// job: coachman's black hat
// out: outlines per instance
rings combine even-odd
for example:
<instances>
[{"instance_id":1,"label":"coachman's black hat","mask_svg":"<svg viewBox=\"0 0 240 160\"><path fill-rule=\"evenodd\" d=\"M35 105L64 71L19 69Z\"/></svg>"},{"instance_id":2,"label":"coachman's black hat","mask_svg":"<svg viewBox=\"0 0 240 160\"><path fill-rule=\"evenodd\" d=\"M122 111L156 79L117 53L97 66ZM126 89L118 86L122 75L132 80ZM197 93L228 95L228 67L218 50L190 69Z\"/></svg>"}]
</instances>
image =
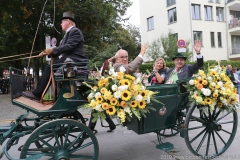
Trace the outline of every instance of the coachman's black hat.
<instances>
[{"instance_id":1,"label":"coachman's black hat","mask_svg":"<svg viewBox=\"0 0 240 160\"><path fill-rule=\"evenodd\" d=\"M182 59L186 60L186 58L182 53L178 53L172 58L173 62L176 58L184 58Z\"/></svg>"},{"instance_id":2,"label":"coachman's black hat","mask_svg":"<svg viewBox=\"0 0 240 160\"><path fill-rule=\"evenodd\" d=\"M64 11L63 16L60 20L67 19L69 19L76 23L75 16L75 14L71 12L65 12Z\"/></svg>"}]
</instances>

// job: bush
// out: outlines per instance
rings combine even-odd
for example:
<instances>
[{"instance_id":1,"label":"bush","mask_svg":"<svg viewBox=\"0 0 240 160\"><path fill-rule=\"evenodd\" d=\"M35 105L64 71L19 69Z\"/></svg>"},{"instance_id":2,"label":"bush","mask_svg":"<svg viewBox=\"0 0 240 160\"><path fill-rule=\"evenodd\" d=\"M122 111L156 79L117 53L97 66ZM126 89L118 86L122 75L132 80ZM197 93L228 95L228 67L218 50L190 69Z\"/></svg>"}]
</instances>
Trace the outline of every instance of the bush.
<instances>
[{"instance_id":1,"label":"bush","mask_svg":"<svg viewBox=\"0 0 240 160\"><path fill-rule=\"evenodd\" d=\"M147 70L151 72L153 69L153 63L155 62L147 62L149 63L142 64L139 69L140 69L140 72L144 73L148 73L146 72ZM221 61L220 64L222 66L232 65L233 68L240 68L240 61ZM208 60L210 61L205 61L204 64L204 70L207 70L208 68L208 66L214 66L218 64L218 62L214 60ZM174 66L174 62L172 61L170 62L166 62L166 66L169 68L173 68ZM186 64L193 64L197 62L195 62L186 62Z\"/></svg>"}]
</instances>

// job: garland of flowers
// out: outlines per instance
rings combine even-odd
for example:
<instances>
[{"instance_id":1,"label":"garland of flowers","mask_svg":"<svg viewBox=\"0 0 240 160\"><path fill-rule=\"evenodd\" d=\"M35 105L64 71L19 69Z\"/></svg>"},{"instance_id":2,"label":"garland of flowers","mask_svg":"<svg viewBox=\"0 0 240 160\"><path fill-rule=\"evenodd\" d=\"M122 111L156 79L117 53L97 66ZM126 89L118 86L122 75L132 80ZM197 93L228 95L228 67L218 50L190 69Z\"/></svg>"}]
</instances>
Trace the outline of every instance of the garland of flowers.
<instances>
[{"instance_id":1,"label":"garland of flowers","mask_svg":"<svg viewBox=\"0 0 240 160\"><path fill-rule=\"evenodd\" d=\"M128 74L125 74L125 68L123 67L120 68L120 72L115 72L110 62L108 74L107 76L101 76L100 71L98 71L98 75L96 78L94 85L90 85L84 81L84 84L91 88L88 98L89 103L84 105L87 108L91 108L94 112L93 117L94 115L93 122L95 122L99 117L101 120L105 120L107 114L113 117L117 117L120 121L120 123L124 123L126 120L130 121L133 115L137 117L139 121L142 116L146 117L146 113L150 113L150 110L156 110L149 104L153 101L161 103L152 96L159 92L154 92L146 89L146 88L142 83L142 77L136 78Z\"/></svg>"},{"instance_id":2,"label":"garland of flowers","mask_svg":"<svg viewBox=\"0 0 240 160\"><path fill-rule=\"evenodd\" d=\"M217 106L221 111L228 110L235 110L235 106L239 104L238 101L239 96L238 98L237 90L234 86L230 79L226 74L226 70L218 65L210 69L209 68L207 73L203 73L205 72L201 70L199 70L197 74L193 76L186 86L186 87L190 93L190 100L195 101L197 105L201 106L201 109L204 111L209 108L210 108L211 113Z\"/></svg>"}]
</instances>

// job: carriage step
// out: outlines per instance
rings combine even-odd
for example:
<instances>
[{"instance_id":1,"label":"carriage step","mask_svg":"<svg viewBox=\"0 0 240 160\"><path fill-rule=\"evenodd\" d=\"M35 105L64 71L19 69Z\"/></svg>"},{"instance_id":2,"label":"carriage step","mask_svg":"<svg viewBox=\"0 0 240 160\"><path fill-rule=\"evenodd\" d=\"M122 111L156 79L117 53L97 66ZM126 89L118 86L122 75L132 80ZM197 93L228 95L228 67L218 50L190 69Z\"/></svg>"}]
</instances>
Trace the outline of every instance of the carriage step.
<instances>
[{"instance_id":1,"label":"carriage step","mask_svg":"<svg viewBox=\"0 0 240 160\"><path fill-rule=\"evenodd\" d=\"M171 150L175 147L174 146L173 144L169 142L164 142L166 143L163 143L156 145L156 149L157 148L161 150L168 151L166 150Z\"/></svg>"}]
</instances>

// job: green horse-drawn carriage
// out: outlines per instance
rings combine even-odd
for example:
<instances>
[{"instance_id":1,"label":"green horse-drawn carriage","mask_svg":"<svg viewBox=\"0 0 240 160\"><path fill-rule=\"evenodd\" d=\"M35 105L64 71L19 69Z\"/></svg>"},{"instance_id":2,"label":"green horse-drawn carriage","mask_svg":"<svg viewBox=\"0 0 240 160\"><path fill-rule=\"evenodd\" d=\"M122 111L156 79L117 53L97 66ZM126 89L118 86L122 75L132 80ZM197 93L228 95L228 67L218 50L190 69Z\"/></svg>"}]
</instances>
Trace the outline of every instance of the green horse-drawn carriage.
<instances>
[{"instance_id":1,"label":"green horse-drawn carriage","mask_svg":"<svg viewBox=\"0 0 240 160\"><path fill-rule=\"evenodd\" d=\"M10 68L11 77L10 75L12 103L26 110L26 114L20 116L8 126L0 127L0 143L5 145L1 152L1 156L5 155L9 159L13 159L9 153L16 151L11 149L18 144L18 150L20 155L19 159L39 159L43 158L60 160L65 159L98 159L99 153L99 147L98 142L94 134L86 125L86 120L78 110L80 106L88 102L84 96L88 88L80 83L87 81L88 73L86 72L86 64L71 63L71 65L61 64L53 65L52 69L54 74L54 81L57 82L57 97L56 102L47 104L39 103L21 96L21 92L25 89L25 79L20 70ZM185 139L187 147L195 155L208 159L213 158L225 152L233 141L236 133L238 121L237 113L235 111L223 112L217 109L212 112L208 111L201 114L198 106L188 101L189 94L183 86L187 82L183 80L175 84L149 86L146 89L159 92L156 96L157 99L166 105L164 106L158 103L153 103L153 107L157 110L147 113L147 117L143 117L139 120L135 117L124 125L138 134L143 134L151 132L157 133L159 143L156 147L163 150L168 150L173 148L172 143L162 143L161 136L173 136L179 133ZM27 140L19 145L22 136L27 136ZM34 113L36 117L27 118L29 113Z\"/></svg>"}]
</instances>

